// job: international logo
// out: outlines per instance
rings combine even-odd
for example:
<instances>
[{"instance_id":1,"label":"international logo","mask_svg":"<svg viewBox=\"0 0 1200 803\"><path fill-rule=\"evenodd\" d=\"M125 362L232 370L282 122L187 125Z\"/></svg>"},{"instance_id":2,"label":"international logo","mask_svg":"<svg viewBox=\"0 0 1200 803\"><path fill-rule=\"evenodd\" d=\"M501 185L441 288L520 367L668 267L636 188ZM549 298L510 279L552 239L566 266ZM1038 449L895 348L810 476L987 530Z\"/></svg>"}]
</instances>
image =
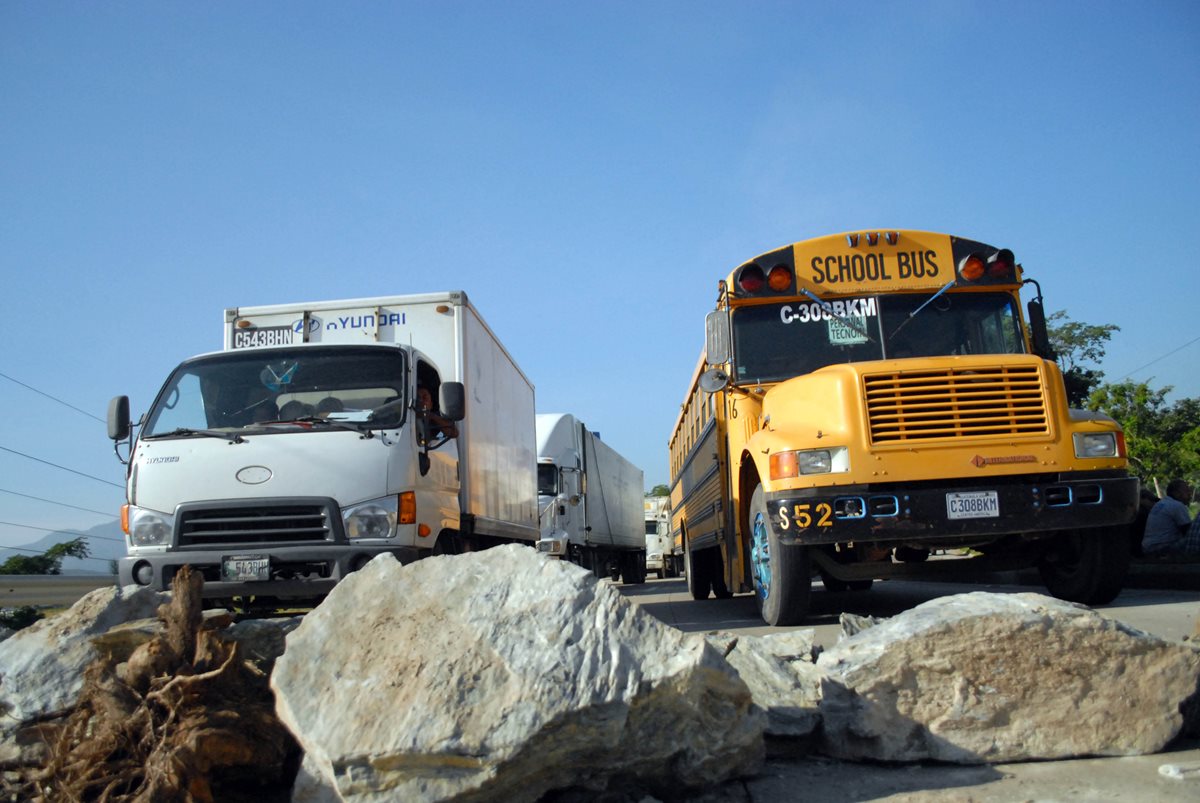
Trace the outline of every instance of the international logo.
<instances>
[{"instance_id":1,"label":"international logo","mask_svg":"<svg viewBox=\"0 0 1200 803\"><path fill-rule=\"evenodd\" d=\"M977 454L970 462L978 468L983 468L990 465L1019 464L1026 463L1037 463L1037 458L1033 455L1021 455L990 457L985 457Z\"/></svg>"}]
</instances>

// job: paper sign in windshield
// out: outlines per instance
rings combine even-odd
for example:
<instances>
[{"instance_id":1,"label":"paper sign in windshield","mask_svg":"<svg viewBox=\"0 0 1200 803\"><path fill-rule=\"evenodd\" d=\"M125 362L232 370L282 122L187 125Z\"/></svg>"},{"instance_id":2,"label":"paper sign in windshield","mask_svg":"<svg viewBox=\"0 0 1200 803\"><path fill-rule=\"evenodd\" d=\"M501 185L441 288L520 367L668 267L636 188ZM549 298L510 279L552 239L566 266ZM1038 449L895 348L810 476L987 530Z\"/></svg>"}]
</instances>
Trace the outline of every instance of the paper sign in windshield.
<instances>
[{"instance_id":1,"label":"paper sign in windshield","mask_svg":"<svg viewBox=\"0 0 1200 803\"><path fill-rule=\"evenodd\" d=\"M843 320L831 319L827 322L829 343L833 345L855 345L867 343L869 339L865 334L866 330L866 316L851 316Z\"/></svg>"}]
</instances>

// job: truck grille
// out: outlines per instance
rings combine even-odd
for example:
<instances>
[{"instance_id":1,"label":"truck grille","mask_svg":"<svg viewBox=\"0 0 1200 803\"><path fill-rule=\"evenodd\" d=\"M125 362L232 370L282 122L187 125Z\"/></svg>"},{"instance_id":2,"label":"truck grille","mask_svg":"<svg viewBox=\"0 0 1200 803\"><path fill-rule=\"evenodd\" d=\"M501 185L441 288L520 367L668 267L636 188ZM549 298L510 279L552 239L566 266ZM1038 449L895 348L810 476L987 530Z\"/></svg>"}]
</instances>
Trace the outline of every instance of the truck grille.
<instances>
[{"instance_id":1,"label":"truck grille","mask_svg":"<svg viewBox=\"0 0 1200 803\"><path fill-rule=\"evenodd\" d=\"M327 541L333 538L330 507L321 503L264 505L259 503L245 506L199 506L180 509L177 520L178 546L265 544Z\"/></svg>"},{"instance_id":2,"label":"truck grille","mask_svg":"<svg viewBox=\"0 0 1200 803\"><path fill-rule=\"evenodd\" d=\"M863 377L871 439L874 444L978 437L1050 434L1040 373L1036 365L1017 365L871 374Z\"/></svg>"}]
</instances>

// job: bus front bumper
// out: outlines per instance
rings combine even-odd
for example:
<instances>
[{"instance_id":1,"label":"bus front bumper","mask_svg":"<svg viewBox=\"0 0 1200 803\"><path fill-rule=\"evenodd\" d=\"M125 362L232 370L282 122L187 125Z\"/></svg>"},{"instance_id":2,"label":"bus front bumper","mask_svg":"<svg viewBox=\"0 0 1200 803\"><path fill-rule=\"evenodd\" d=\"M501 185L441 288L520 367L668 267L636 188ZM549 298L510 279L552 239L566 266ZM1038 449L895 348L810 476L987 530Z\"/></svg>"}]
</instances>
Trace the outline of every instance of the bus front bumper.
<instances>
[{"instance_id":1,"label":"bus front bumper","mask_svg":"<svg viewBox=\"0 0 1200 803\"><path fill-rule=\"evenodd\" d=\"M815 544L881 541L913 542L1000 537L1011 534L1040 533L1128 524L1136 515L1140 485L1137 477L1081 477L1073 475L1055 476L1039 482L999 477L993 483L965 485L923 483L920 487L890 486L847 486L839 488L776 491L766 494L767 513L771 528L783 544Z\"/></svg>"}]
</instances>

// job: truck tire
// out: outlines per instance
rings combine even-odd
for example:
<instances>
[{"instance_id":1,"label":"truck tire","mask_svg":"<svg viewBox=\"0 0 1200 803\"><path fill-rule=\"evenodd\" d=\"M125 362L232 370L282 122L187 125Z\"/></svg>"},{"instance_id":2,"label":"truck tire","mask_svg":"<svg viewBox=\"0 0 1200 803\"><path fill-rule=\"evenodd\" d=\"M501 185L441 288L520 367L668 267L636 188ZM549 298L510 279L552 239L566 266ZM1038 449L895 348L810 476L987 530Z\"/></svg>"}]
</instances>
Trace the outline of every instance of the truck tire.
<instances>
[{"instance_id":1,"label":"truck tire","mask_svg":"<svg viewBox=\"0 0 1200 803\"><path fill-rule=\"evenodd\" d=\"M1126 525L1085 530L1074 530L1059 535L1044 554L1038 566L1041 578L1052 595L1058 598L1087 605L1101 605L1112 601L1121 591L1130 563L1129 530Z\"/></svg>"},{"instance_id":2,"label":"truck tire","mask_svg":"<svg viewBox=\"0 0 1200 803\"><path fill-rule=\"evenodd\" d=\"M685 545L684 556L688 588L693 600L704 600L708 598L712 587L712 572L709 567L711 562L707 551L694 552Z\"/></svg>"},{"instance_id":3,"label":"truck tire","mask_svg":"<svg viewBox=\"0 0 1200 803\"><path fill-rule=\"evenodd\" d=\"M644 583L646 578L646 570L643 554L635 552L620 553L619 560L622 581L626 585L635 585Z\"/></svg>"},{"instance_id":4,"label":"truck tire","mask_svg":"<svg viewBox=\"0 0 1200 803\"><path fill-rule=\"evenodd\" d=\"M808 612L811 598L811 557L807 547L800 545L785 545L780 542L770 525L765 500L765 493L759 484L751 497L749 515L751 571L756 603L764 621L771 626L793 625L801 622Z\"/></svg>"}]
</instances>

